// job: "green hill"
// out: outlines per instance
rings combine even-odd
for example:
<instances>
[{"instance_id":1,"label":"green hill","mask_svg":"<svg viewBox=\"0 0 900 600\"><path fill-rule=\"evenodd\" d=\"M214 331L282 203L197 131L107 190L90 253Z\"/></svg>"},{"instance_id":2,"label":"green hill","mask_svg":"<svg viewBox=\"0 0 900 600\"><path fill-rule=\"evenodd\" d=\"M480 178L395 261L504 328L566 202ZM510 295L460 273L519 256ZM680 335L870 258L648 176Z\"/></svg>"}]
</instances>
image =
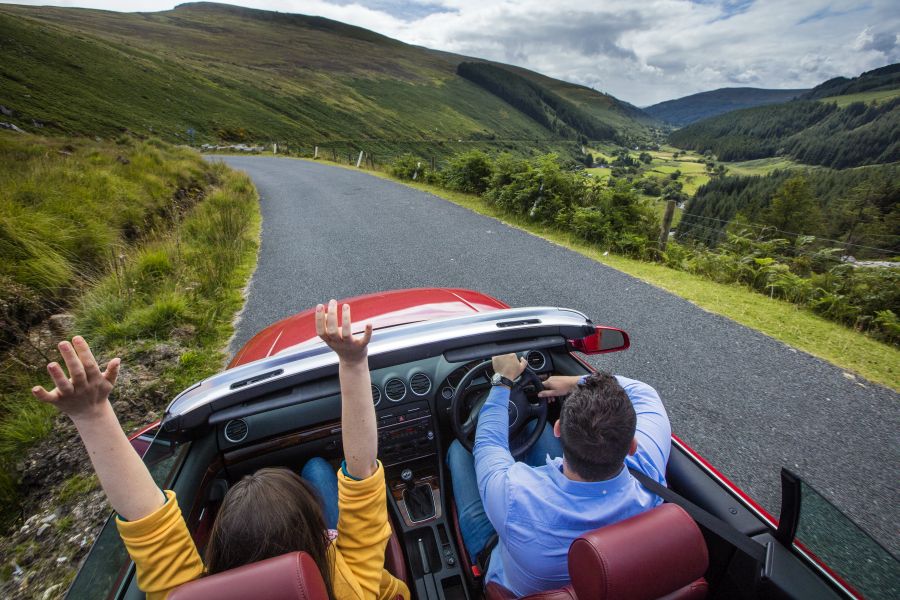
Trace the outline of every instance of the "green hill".
<instances>
[{"instance_id":1,"label":"green hill","mask_svg":"<svg viewBox=\"0 0 900 600\"><path fill-rule=\"evenodd\" d=\"M800 100L730 112L689 125L670 134L669 141L673 146L711 154L724 161L740 161L776 157L786 157L804 164L825 166L839 169L900 161L900 95L868 101L840 102L840 97L823 100Z\"/></svg>"},{"instance_id":2,"label":"green hill","mask_svg":"<svg viewBox=\"0 0 900 600\"><path fill-rule=\"evenodd\" d=\"M817 86L802 96L803 99L819 99L884 90L894 90L900 88L900 63L886 66L866 72L855 78L838 77L829 80Z\"/></svg>"},{"instance_id":3,"label":"green hill","mask_svg":"<svg viewBox=\"0 0 900 600\"><path fill-rule=\"evenodd\" d=\"M0 119L26 130L52 134L113 136L127 132L160 137L170 141L262 143L276 141L289 147L346 146L387 153L426 148L431 152L454 153L462 142L506 148L573 149L579 132L559 132L545 126L503 100L456 74L457 65L468 58L408 45L367 30L317 17L286 14L208 3L194 3L155 13L119 13L94 10L0 5ZM629 115L620 102L593 91L578 102L599 121L632 137L649 135L647 119ZM544 77L559 88L579 88Z\"/></svg>"},{"instance_id":4,"label":"green hill","mask_svg":"<svg viewBox=\"0 0 900 600\"><path fill-rule=\"evenodd\" d=\"M678 126L683 126L730 111L789 101L808 91L803 89L789 89L785 90L750 88L721 88L659 103L643 109L645 113L659 120Z\"/></svg>"}]
</instances>

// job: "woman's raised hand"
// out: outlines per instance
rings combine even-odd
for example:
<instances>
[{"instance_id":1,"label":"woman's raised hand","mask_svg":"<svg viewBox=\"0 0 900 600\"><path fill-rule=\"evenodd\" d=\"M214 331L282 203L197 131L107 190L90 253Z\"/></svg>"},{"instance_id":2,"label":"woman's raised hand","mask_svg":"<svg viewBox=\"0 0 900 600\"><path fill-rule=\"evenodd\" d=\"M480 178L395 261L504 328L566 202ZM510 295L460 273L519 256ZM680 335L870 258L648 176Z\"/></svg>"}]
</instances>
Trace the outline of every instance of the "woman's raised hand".
<instances>
[{"instance_id":1,"label":"woman's raised hand","mask_svg":"<svg viewBox=\"0 0 900 600\"><path fill-rule=\"evenodd\" d=\"M339 327L337 311L337 301L332 299L328 304L327 310L322 304L317 305L315 314L316 332L324 342L336 352L342 362L352 363L364 361L367 356L367 347L372 335L372 323L367 324L363 336L354 338L352 334L350 306L346 303L342 307L342 319Z\"/></svg>"},{"instance_id":2,"label":"woman's raised hand","mask_svg":"<svg viewBox=\"0 0 900 600\"><path fill-rule=\"evenodd\" d=\"M63 341L57 345L68 370L68 377L58 362L52 362L47 365L47 369L56 387L48 392L43 386L35 386L32 390L33 395L39 400L55 406L74 421L102 414L108 403L108 397L116 381L121 361L118 357L111 360L102 373L87 343L82 336L75 336L71 342Z\"/></svg>"}]
</instances>

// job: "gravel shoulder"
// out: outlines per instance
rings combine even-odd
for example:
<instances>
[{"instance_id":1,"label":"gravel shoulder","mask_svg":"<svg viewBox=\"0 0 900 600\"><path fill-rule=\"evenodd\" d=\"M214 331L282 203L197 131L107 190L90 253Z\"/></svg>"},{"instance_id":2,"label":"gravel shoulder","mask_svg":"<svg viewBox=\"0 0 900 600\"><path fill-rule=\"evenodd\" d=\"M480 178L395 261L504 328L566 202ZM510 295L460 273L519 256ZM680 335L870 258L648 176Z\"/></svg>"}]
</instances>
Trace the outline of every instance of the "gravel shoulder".
<instances>
[{"instance_id":1,"label":"gravel shoulder","mask_svg":"<svg viewBox=\"0 0 900 600\"><path fill-rule=\"evenodd\" d=\"M896 527L900 492L896 476L900 462L900 395L885 387L845 376L841 369L576 253L431 195L360 172L290 159L230 156L217 158L251 175L262 197L263 229L259 262L232 348L237 349L264 326L331 297L339 298L392 289L420 287L465 287L493 295L513 306L558 305L579 309L597 322L625 328L633 338L630 351L594 359L595 366L649 383L661 393L676 433L773 513L779 511L779 467L792 468L896 554L900 552Z\"/></svg>"}]
</instances>

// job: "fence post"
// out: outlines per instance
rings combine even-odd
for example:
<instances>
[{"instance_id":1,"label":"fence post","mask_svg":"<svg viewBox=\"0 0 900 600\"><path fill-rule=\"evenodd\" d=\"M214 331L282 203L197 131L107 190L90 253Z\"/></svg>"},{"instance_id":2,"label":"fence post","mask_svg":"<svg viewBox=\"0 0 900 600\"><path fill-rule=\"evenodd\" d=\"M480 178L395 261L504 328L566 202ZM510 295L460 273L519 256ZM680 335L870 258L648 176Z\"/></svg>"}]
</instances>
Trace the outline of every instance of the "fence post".
<instances>
[{"instance_id":1,"label":"fence post","mask_svg":"<svg viewBox=\"0 0 900 600\"><path fill-rule=\"evenodd\" d=\"M314 159L318 159L318 146L315 146L314 149Z\"/></svg>"},{"instance_id":2,"label":"fence post","mask_svg":"<svg viewBox=\"0 0 900 600\"><path fill-rule=\"evenodd\" d=\"M676 202L675 200L668 200L661 228L659 240L659 252L661 253L665 251L673 218Z\"/></svg>"},{"instance_id":3,"label":"fence post","mask_svg":"<svg viewBox=\"0 0 900 600\"><path fill-rule=\"evenodd\" d=\"M356 168L360 168L361 165L363 160L364 155L364 151L361 150L359 154L358 159L356 163Z\"/></svg>"},{"instance_id":4,"label":"fence post","mask_svg":"<svg viewBox=\"0 0 900 600\"><path fill-rule=\"evenodd\" d=\"M337 160L336 149L334 148L332 148L333 162L335 162L336 164Z\"/></svg>"}]
</instances>

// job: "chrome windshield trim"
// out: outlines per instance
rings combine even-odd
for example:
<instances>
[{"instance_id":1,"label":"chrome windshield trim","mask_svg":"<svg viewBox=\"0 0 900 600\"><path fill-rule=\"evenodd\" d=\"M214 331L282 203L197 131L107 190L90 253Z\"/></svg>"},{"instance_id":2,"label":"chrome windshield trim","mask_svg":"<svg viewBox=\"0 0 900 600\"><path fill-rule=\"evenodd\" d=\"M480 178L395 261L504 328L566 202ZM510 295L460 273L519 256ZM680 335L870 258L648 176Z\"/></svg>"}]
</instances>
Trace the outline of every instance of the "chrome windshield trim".
<instances>
[{"instance_id":1,"label":"chrome windshield trim","mask_svg":"<svg viewBox=\"0 0 900 600\"><path fill-rule=\"evenodd\" d=\"M449 348L470 346L495 340L512 340L541 335L556 335L571 339L585 336L593 331L593 324L583 313L570 309L551 307L527 307L484 312L458 317L418 322L374 331L369 347L370 368L382 368L397 352L423 351L421 358L441 354ZM214 375L180 393L169 405L162 420L163 426L170 431L184 430L205 423L212 412L243 402L265 393L337 373L337 355L322 342L297 347ZM406 362L398 358L397 363Z\"/></svg>"}]
</instances>

